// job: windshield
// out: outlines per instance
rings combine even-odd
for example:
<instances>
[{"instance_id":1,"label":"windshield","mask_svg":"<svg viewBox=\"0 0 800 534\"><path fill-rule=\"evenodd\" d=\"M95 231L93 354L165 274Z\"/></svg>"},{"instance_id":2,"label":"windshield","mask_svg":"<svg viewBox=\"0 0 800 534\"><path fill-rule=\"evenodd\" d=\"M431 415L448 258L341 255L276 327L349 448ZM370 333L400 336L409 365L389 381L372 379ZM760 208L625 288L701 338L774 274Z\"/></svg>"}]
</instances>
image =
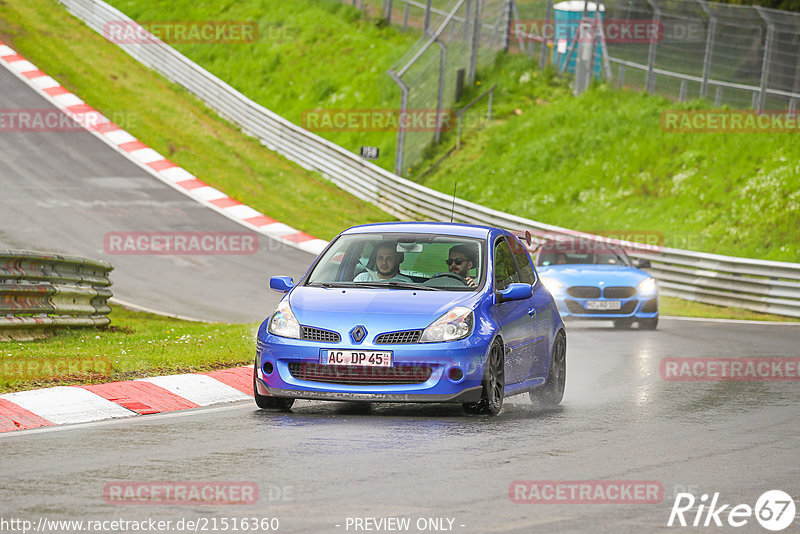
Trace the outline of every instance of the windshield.
<instances>
[{"instance_id":1,"label":"windshield","mask_svg":"<svg viewBox=\"0 0 800 534\"><path fill-rule=\"evenodd\" d=\"M396 289L475 291L484 283L484 242L479 239L461 237L424 234L393 234L361 234L340 236L319 260L307 278L306 285L330 287L384 287Z\"/></svg>"},{"instance_id":2,"label":"windshield","mask_svg":"<svg viewBox=\"0 0 800 534\"><path fill-rule=\"evenodd\" d=\"M573 264L591 264L614 265L623 265L627 266L631 265L630 260L622 249L602 248L592 248L586 247L582 250L571 247L554 246L544 248L539 255L537 261L537 265L542 266Z\"/></svg>"}]
</instances>

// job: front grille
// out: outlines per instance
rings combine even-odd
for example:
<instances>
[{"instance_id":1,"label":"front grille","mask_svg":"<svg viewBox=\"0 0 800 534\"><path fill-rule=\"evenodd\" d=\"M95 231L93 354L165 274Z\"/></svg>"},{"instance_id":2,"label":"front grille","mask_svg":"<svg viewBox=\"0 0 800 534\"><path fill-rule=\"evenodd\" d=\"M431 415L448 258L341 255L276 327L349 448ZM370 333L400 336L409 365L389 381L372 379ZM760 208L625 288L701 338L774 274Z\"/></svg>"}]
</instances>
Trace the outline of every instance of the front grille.
<instances>
[{"instance_id":1,"label":"front grille","mask_svg":"<svg viewBox=\"0 0 800 534\"><path fill-rule=\"evenodd\" d=\"M422 330L414 330L410 331L404 331L385 333L376 337L375 342L377 344L400 344L417 343L422 335Z\"/></svg>"},{"instance_id":2,"label":"front grille","mask_svg":"<svg viewBox=\"0 0 800 534\"><path fill-rule=\"evenodd\" d=\"M336 332L321 329L312 327L302 326L301 329L301 339L305 340L335 343L338 343L341 339L340 335Z\"/></svg>"},{"instance_id":3,"label":"front grille","mask_svg":"<svg viewBox=\"0 0 800 534\"><path fill-rule=\"evenodd\" d=\"M599 298L601 294L599 287L585 286L572 286L574 287L569 287L566 291L569 295L578 298Z\"/></svg>"},{"instance_id":4,"label":"front grille","mask_svg":"<svg viewBox=\"0 0 800 534\"><path fill-rule=\"evenodd\" d=\"M604 291L604 297L610 299L626 299L631 297L636 294L636 289L633 287L607 287Z\"/></svg>"},{"instance_id":5,"label":"front grille","mask_svg":"<svg viewBox=\"0 0 800 534\"><path fill-rule=\"evenodd\" d=\"M426 382L431 376L433 369L427 366L402 365L390 367L374 367L327 365L305 362L290 362L288 367L290 372L295 379L316 382L322 382L334 384L363 385L383 385L416 384Z\"/></svg>"},{"instance_id":6,"label":"front grille","mask_svg":"<svg viewBox=\"0 0 800 534\"><path fill-rule=\"evenodd\" d=\"M617 310L590 310L586 309L578 302L566 299L565 302L570 313L578 315L629 315L635 310L637 303L636 299L622 304L621 309Z\"/></svg>"}]
</instances>

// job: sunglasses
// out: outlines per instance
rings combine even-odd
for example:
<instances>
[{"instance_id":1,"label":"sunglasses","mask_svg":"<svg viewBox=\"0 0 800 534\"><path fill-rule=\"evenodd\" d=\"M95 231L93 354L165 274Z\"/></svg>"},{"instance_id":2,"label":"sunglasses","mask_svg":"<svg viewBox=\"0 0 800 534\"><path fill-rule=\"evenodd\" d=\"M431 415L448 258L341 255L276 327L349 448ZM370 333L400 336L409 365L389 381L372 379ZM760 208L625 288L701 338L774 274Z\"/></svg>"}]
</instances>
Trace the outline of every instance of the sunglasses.
<instances>
[{"instance_id":1,"label":"sunglasses","mask_svg":"<svg viewBox=\"0 0 800 534\"><path fill-rule=\"evenodd\" d=\"M454 263L459 266L463 263L467 262L468 260L461 258L456 258L454 259L449 259L445 260L448 267L452 265Z\"/></svg>"}]
</instances>

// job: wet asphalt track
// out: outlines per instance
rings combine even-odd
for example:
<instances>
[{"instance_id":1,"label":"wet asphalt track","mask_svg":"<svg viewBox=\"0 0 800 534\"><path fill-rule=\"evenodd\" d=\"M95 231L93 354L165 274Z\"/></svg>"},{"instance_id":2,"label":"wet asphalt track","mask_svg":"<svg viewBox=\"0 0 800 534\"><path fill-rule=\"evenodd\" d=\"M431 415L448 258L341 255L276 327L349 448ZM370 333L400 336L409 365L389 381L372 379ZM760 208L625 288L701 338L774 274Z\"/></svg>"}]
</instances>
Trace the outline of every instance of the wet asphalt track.
<instances>
[{"instance_id":1,"label":"wet asphalt track","mask_svg":"<svg viewBox=\"0 0 800 534\"><path fill-rule=\"evenodd\" d=\"M569 324L567 392L562 407L544 412L533 409L526 396L509 398L500 417L466 417L457 405L374 405L298 402L291 414L263 412L248 403L119 421L0 435L0 532L19 532L2 526L2 519L160 519L244 517L278 517L281 532L346 532L347 517L396 517L453 519L453 532L646 532L689 529L665 528L674 492L689 487L695 494L720 492L722 502L753 504L765 490L780 488L800 498L800 382L666 382L657 370L661 357L797 356L800 350L800 327L663 320L658 332L615 331L606 324ZM108 259L116 265L114 293L121 298L175 313L222 320L255 320L270 312L278 298L264 289L269 274L300 274L311 259L309 255L275 243L255 256L166 257L108 256L103 253L103 233L114 230L195 230L240 231L240 227L158 182L88 134L1 133L0 141L0 247L52 250ZM105 484L120 481L208 481L255 481L261 490L258 504L246 506L108 505L102 497ZM514 480L594 480L658 480L666 492L662 503L645 505L595 504L549 505L511 504L507 493ZM0 68L0 104L10 108L48 107L46 102ZM735 532L766 532L753 522ZM703 531L730 532L729 527Z\"/></svg>"},{"instance_id":2,"label":"wet asphalt track","mask_svg":"<svg viewBox=\"0 0 800 534\"><path fill-rule=\"evenodd\" d=\"M243 255L127 255L106 254L103 237L109 232L247 232L243 227L164 184L87 132L18 132L0 131L0 248L36 250L78 255L110 261L115 268L111 275L114 295L123 300L166 312L215 321L246 322L261 320L274 310L280 296L266 288L271 275L285 274L300 277L312 260L312 255L260 235L258 253ZM23 109L56 109L4 68L0 68L0 108Z\"/></svg>"}]
</instances>

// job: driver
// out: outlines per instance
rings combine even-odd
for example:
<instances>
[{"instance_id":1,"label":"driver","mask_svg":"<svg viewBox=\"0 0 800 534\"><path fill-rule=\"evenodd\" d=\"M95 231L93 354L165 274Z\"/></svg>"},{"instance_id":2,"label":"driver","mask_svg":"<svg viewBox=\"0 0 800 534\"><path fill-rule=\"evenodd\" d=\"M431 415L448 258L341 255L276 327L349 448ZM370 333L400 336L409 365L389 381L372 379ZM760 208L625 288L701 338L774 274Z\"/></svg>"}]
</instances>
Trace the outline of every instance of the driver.
<instances>
[{"instance_id":1,"label":"driver","mask_svg":"<svg viewBox=\"0 0 800 534\"><path fill-rule=\"evenodd\" d=\"M392 241L382 241L377 246L375 259L376 263L376 271L366 271L357 275L354 279L355 282L364 282L371 281L390 280L406 282L411 282L411 279L399 273L399 266L403 259L402 253L397 251L397 244Z\"/></svg>"},{"instance_id":2,"label":"driver","mask_svg":"<svg viewBox=\"0 0 800 534\"><path fill-rule=\"evenodd\" d=\"M477 287L476 283L469 275L469 271L473 268L477 266L477 256L473 247L467 244L460 244L452 247L449 251L449 257L446 261L449 271L460 276L465 279L465 284L470 287Z\"/></svg>"}]
</instances>

